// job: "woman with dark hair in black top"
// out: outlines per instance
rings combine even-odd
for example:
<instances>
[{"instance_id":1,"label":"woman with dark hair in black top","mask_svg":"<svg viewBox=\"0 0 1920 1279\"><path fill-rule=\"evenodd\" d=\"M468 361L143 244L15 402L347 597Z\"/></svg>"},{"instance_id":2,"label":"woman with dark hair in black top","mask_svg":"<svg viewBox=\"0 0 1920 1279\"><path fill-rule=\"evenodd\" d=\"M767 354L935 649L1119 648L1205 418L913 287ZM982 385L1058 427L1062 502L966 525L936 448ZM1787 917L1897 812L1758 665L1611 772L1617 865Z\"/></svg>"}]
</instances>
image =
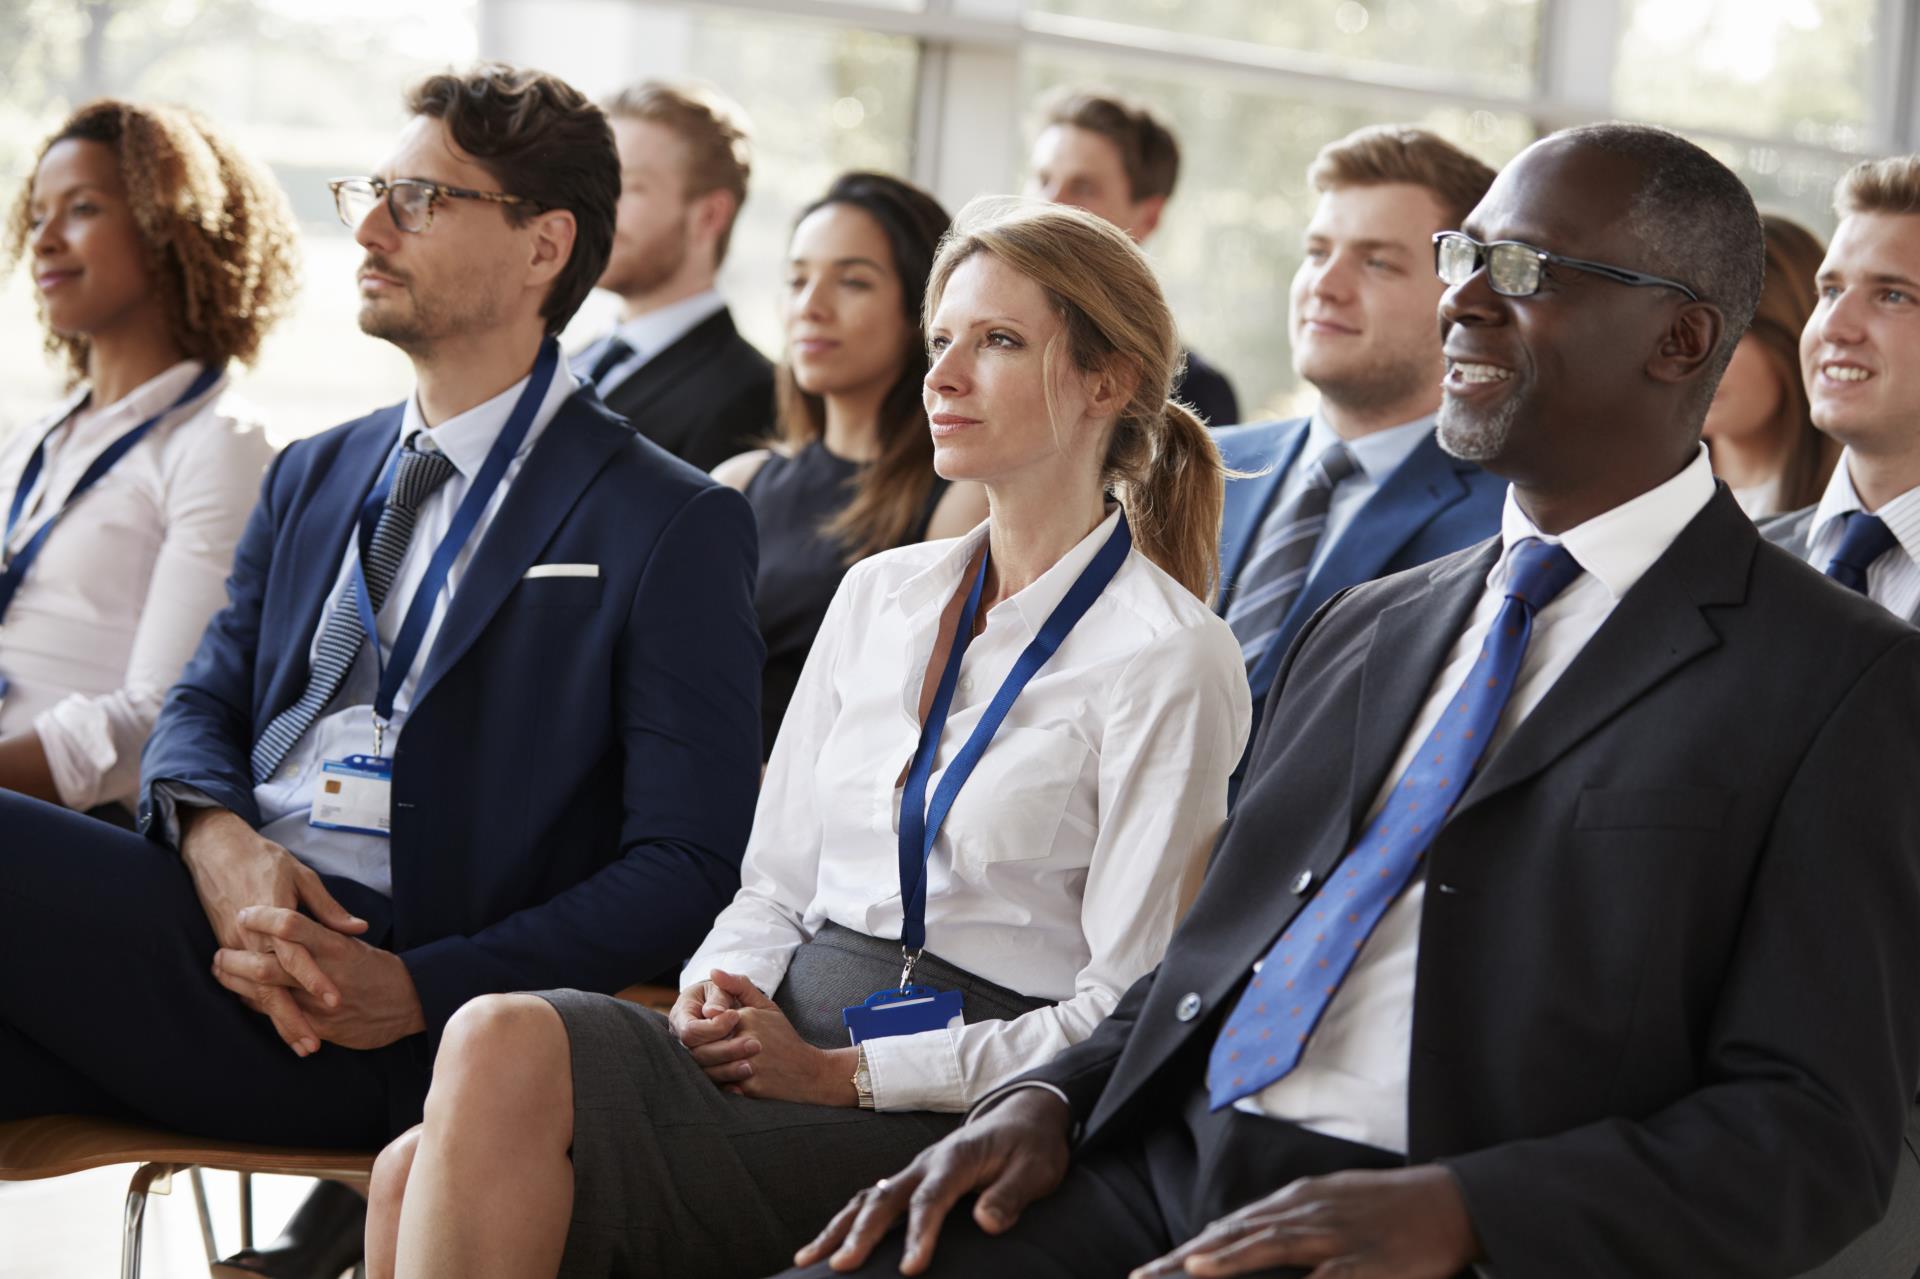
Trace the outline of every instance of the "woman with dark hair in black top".
<instances>
[{"instance_id":1,"label":"woman with dark hair in black top","mask_svg":"<svg viewBox=\"0 0 1920 1279\"><path fill-rule=\"evenodd\" d=\"M822 619L847 567L871 553L912 542L962 535L986 517L985 492L973 482L949 485L934 473L932 443L922 403L922 384L928 365L921 316L928 272L950 218L933 197L907 182L880 173L844 174L800 216L791 241L784 309L789 355L778 376L778 431L773 446L734 457L714 470L717 479L746 493L759 522L761 549L756 603L768 652L763 683L763 751L770 754L782 718Z\"/></svg>"}]
</instances>

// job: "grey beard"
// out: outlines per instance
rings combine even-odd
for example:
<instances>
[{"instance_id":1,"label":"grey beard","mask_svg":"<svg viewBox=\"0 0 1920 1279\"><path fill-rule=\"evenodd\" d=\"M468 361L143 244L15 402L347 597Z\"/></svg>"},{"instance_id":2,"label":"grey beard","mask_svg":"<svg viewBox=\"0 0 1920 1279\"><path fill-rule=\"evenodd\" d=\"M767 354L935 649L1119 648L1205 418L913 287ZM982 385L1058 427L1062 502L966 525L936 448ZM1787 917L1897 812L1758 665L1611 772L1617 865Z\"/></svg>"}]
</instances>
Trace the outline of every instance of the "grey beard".
<instances>
[{"instance_id":1,"label":"grey beard","mask_svg":"<svg viewBox=\"0 0 1920 1279\"><path fill-rule=\"evenodd\" d=\"M1488 417L1476 420L1455 405L1451 399L1443 399L1436 421L1436 440L1443 451L1460 460L1482 464L1497 457L1504 451L1512 431L1519 407L1518 399L1509 397Z\"/></svg>"}]
</instances>

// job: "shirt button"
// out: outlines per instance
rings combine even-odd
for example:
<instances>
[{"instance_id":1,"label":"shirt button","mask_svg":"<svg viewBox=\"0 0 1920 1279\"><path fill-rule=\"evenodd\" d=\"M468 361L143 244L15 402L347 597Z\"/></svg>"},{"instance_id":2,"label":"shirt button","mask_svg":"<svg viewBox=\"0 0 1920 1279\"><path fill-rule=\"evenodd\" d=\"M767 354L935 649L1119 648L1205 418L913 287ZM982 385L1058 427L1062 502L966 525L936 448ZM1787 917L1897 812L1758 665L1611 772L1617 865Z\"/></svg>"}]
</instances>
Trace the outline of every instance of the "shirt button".
<instances>
[{"instance_id":1,"label":"shirt button","mask_svg":"<svg viewBox=\"0 0 1920 1279\"><path fill-rule=\"evenodd\" d=\"M1202 1006L1201 997L1195 992L1189 992L1181 998L1176 1009L1176 1018L1182 1022L1191 1022L1199 1013Z\"/></svg>"},{"instance_id":2,"label":"shirt button","mask_svg":"<svg viewBox=\"0 0 1920 1279\"><path fill-rule=\"evenodd\" d=\"M966 692L972 692L974 685L974 679L970 676L965 676L960 679L958 686L961 691Z\"/></svg>"},{"instance_id":3,"label":"shirt button","mask_svg":"<svg viewBox=\"0 0 1920 1279\"><path fill-rule=\"evenodd\" d=\"M1312 885L1314 876L1312 870L1302 870L1292 881L1290 887L1292 893L1297 896L1304 896Z\"/></svg>"}]
</instances>

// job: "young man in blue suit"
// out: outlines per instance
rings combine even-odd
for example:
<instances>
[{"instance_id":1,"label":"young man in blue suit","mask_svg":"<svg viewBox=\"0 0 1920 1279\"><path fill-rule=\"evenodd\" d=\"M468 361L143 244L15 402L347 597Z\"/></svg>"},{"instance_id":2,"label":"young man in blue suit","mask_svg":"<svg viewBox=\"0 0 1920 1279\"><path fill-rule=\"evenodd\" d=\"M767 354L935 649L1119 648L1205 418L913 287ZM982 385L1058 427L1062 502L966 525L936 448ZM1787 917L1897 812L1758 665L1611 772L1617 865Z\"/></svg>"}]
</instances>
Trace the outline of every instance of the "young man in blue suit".
<instances>
[{"instance_id":1,"label":"young man in blue suit","mask_svg":"<svg viewBox=\"0 0 1920 1279\"><path fill-rule=\"evenodd\" d=\"M1435 314L1444 286L1433 274L1433 234L1457 227L1496 176L1490 168L1429 132L1398 126L1367 127L1322 149L1307 174L1319 196L1290 293L1290 336L1295 369L1322 397L1312 417L1232 428L1215 436L1228 465L1252 475L1227 484L1222 534L1220 608L1242 643L1258 718L1285 652L1307 619L1341 589L1451 553L1496 533L1505 483L1474 464L1446 456L1433 437L1444 366Z\"/></svg>"},{"instance_id":2,"label":"young man in blue suit","mask_svg":"<svg viewBox=\"0 0 1920 1279\"><path fill-rule=\"evenodd\" d=\"M236 555L229 596L161 716L145 754L139 836L9 794L0 801L0 1120L62 1111L129 1115L197 1134L265 1142L374 1148L419 1117L437 1033L464 1000L484 992L569 986L608 992L675 966L731 896L757 790L760 641L751 598L758 552L745 501L647 442L572 380L553 340L605 267L620 171L605 115L552 76L493 65L424 80L408 97L413 118L378 175L334 184L340 212L363 248L360 326L409 354L419 382L410 400L290 447L275 462ZM358 1255L352 1206L313 1214L282 1255L237 1258L234 1272L335 1275Z\"/></svg>"}]
</instances>

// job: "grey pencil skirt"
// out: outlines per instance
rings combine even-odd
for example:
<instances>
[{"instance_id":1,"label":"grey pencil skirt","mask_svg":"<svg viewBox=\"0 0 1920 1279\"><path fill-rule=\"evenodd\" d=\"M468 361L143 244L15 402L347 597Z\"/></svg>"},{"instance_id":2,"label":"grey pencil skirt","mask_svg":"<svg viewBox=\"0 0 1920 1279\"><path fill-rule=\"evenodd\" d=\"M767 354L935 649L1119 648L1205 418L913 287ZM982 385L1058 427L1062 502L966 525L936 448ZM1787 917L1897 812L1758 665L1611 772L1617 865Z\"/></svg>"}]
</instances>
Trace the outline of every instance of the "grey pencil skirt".
<instances>
[{"instance_id":1,"label":"grey pencil skirt","mask_svg":"<svg viewBox=\"0 0 1920 1279\"><path fill-rule=\"evenodd\" d=\"M564 1279L600 1279L605 1276L687 1279L754 1279L786 1269L793 1256L857 1190L902 1168L914 1155L955 1128L962 1116L927 1112L887 1113L740 1097L724 1092L707 1078L658 1013L605 996L563 989L540 994L560 1013L570 1039L575 1108L573 1213L560 1272ZM804 1040L819 1047L844 1047L849 1040L839 1010L899 980L900 945L830 925L799 950L774 998ZM967 1022L1008 1019L1046 1004L972 976L928 954L915 969L916 982L962 991Z\"/></svg>"}]
</instances>

